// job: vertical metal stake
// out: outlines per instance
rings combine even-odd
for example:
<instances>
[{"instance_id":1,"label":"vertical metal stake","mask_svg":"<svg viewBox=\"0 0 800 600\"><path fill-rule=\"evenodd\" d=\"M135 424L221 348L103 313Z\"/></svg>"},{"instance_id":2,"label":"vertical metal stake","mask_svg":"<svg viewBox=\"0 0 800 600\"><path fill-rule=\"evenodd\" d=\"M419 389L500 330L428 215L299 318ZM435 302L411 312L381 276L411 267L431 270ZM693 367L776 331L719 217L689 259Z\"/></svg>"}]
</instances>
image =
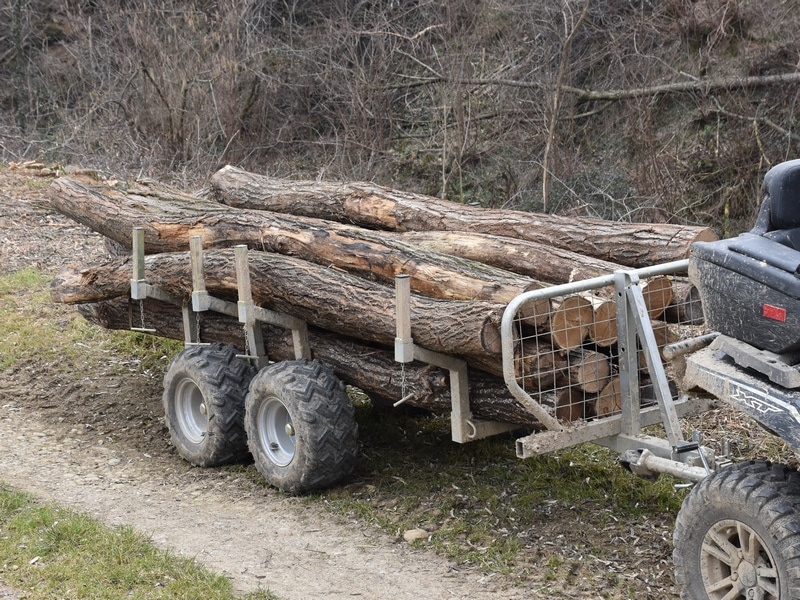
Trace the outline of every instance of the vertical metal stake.
<instances>
[{"instance_id":1,"label":"vertical metal stake","mask_svg":"<svg viewBox=\"0 0 800 600\"><path fill-rule=\"evenodd\" d=\"M252 358L259 369L267 365L268 361L265 348L262 329L256 320L252 310L254 306L252 294L248 261L248 249L246 245L238 245L234 247L238 293L239 299L237 304L238 308L239 321L244 324L245 331L246 353Z\"/></svg>"},{"instance_id":2,"label":"vertical metal stake","mask_svg":"<svg viewBox=\"0 0 800 600\"><path fill-rule=\"evenodd\" d=\"M395 361L402 363L412 362L414 358L414 344L411 333L410 310L410 275L402 274L395 277L396 306L396 327L395 350Z\"/></svg>"}]
</instances>

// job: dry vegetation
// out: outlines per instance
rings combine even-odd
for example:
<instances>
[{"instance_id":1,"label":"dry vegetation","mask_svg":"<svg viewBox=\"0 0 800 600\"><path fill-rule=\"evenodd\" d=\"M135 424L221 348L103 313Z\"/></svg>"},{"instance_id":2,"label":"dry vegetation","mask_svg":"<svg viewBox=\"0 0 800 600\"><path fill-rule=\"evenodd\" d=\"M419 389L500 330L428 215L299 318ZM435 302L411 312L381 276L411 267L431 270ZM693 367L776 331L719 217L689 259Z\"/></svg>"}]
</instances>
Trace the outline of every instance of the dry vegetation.
<instances>
[{"instance_id":1,"label":"dry vegetation","mask_svg":"<svg viewBox=\"0 0 800 600\"><path fill-rule=\"evenodd\" d=\"M9 0L0 9L0 160L37 158L198 183L226 162L276 175L369 180L474 203L603 216L622 220L653 220L713 224L723 236L748 228L759 200L759 181L769 166L797 155L796 106L800 93L798 18L795 0L574 0L542 1L484 0L199 0L187 1Z\"/></svg>"}]
</instances>

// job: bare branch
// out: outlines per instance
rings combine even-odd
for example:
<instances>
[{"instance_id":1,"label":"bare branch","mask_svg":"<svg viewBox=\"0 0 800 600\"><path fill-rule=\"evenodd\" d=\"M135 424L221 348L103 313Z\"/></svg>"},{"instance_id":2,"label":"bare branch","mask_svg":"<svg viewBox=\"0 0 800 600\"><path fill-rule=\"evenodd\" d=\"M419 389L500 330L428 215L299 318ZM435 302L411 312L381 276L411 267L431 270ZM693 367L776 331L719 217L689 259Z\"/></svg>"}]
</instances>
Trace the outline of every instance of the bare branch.
<instances>
[{"instance_id":1,"label":"bare branch","mask_svg":"<svg viewBox=\"0 0 800 600\"><path fill-rule=\"evenodd\" d=\"M444 23L443 24L431 25L410 36L389 31L361 31L355 32L359 35L386 35L396 37L411 42L416 40L431 31L445 27Z\"/></svg>"},{"instance_id":2,"label":"bare branch","mask_svg":"<svg viewBox=\"0 0 800 600\"><path fill-rule=\"evenodd\" d=\"M542 183L542 196L543 208L546 213L550 192L550 155L555 139L555 132L557 124L564 78L569 64L573 39L588 13L591 0L587 0L579 17L570 30L564 42L553 95L552 110L548 127L543 160Z\"/></svg>"},{"instance_id":3,"label":"bare branch","mask_svg":"<svg viewBox=\"0 0 800 600\"><path fill-rule=\"evenodd\" d=\"M575 95L581 100L621 100L655 95L659 94L692 92L699 91L707 93L719 90L728 90L738 88L750 88L789 83L800 83L800 72L763 76L738 77L669 83L655 86L625 90L594 91L565 86L564 90Z\"/></svg>"}]
</instances>

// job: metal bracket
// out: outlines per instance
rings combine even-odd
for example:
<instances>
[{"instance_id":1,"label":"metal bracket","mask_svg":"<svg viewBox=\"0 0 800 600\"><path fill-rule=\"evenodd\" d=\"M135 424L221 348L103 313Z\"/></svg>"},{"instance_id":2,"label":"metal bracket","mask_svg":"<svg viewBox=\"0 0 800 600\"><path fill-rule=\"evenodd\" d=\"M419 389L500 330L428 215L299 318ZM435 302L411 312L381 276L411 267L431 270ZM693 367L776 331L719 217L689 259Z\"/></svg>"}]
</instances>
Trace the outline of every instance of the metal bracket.
<instances>
[{"instance_id":1,"label":"metal bracket","mask_svg":"<svg viewBox=\"0 0 800 600\"><path fill-rule=\"evenodd\" d=\"M396 321L395 360L404 364L416 360L449 370L450 375L451 413L451 430L452 440L458 443L465 443L520 428L520 425L476 419L472 415L469 400L468 368L466 361L417 346L413 341L411 330L410 301L410 281L408 275L398 275L395 279L396 301Z\"/></svg>"},{"instance_id":2,"label":"metal bracket","mask_svg":"<svg viewBox=\"0 0 800 600\"><path fill-rule=\"evenodd\" d=\"M172 295L160 288L147 283L145 277L145 258L144 227L134 227L132 231L132 249L133 271L130 283L131 287L130 298L142 302L149 297L154 299L181 307L184 327L185 346L191 345L196 337L196 321L194 313L187 302ZM143 327L131 327L132 331L151 334L157 333L157 329Z\"/></svg>"},{"instance_id":3,"label":"metal bracket","mask_svg":"<svg viewBox=\"0 0 800 600\"><path fill-rule=\"evenodd\" d=\"M259 369L268 364L268 360L262 332L259 322L264 322L290 329L292 333L295 357L311 359L311 353L306 322L293 316L259 307L253 302L248 263L248 251L246 246L236 246L234 250L239 301L235 303L211 296L206 289L202 244L200 236L191 236L190 241L190 255L192 274L192 290L191 299L180 299L145 281L144 227L134 227L132 243L133 272L131 282L131 298L140 302L150 297L182 308L185 347L209 344L200 343L197 316L199 312L211 311L237 318L244 326L246 334L246 353L238 356L253 361ZM155 334L157 329L131 327L133 331Z\"/></svg>"},{"instance_id":4,"label":"metal bracket","mask_svg":"<svg viewBox=\"0 0 800 600\"><path fill-rule=\"evenodd\" d=\"M675 448L683 441L683 437L666 375L639 282L639 275L631 271L617 271L615 275L615 286L618 298L626 300L617 304L617 316L620 345L620 375L622 399L622 434L635 435L641 430L637 348L636 344L637 334L644 353L648 369L653 380L655 392L669 444Z\"/></svg>"},{"instance_id":5,"label":"metal bracket","mask_svg":"<svg viewBox=\"0 0 800 600\"><path fill-rule=\"evenodd\" d=\"M238 294L238 303L233 303L210 295L206 288L204 271L202 242L200 236L191 236L190 241L190 254L192 269L192 306L195 311L200 312L209 310L237 318L244 325L246 341L245 353L237 356L245 359L252 360L258 369L268 365L268 359L262 331L259 323L264 322L291 330L292 334L295 357L310 359L311 353L306 322L293 316L257 306L253 301L248 262L248 248L244 245L234 246L234 252Z\"/></svg>"}]
</instances>

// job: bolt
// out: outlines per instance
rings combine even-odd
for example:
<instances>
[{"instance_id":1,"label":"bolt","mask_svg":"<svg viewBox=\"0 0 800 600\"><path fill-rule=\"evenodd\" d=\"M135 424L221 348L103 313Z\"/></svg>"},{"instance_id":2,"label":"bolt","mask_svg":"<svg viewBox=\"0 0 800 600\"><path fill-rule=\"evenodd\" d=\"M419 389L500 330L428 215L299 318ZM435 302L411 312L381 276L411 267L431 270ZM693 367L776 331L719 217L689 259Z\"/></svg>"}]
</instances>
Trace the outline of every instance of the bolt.
<instances>
[{"instance_id":1,"label":"bolt","mask_svg":"<svg viewBox=\"0 0 800 600\"><path fill-rule=\"evenodd\" d=\"M295 430L292 423L290 422L285 424L285 431L287 435L292 436L296 435L295 434Z\"/></svg>"},{"instance_id":2,"label":"bolt","mask_svg":"<svg viewBox=\"0 0 800 600\"><path fill-rule=\"evenodd\" d=\"M207 413L207 408L205 404L203 403L202 403L199 408L200 413L204 415L208 414Z\"/></svg>"}]
</instances>

